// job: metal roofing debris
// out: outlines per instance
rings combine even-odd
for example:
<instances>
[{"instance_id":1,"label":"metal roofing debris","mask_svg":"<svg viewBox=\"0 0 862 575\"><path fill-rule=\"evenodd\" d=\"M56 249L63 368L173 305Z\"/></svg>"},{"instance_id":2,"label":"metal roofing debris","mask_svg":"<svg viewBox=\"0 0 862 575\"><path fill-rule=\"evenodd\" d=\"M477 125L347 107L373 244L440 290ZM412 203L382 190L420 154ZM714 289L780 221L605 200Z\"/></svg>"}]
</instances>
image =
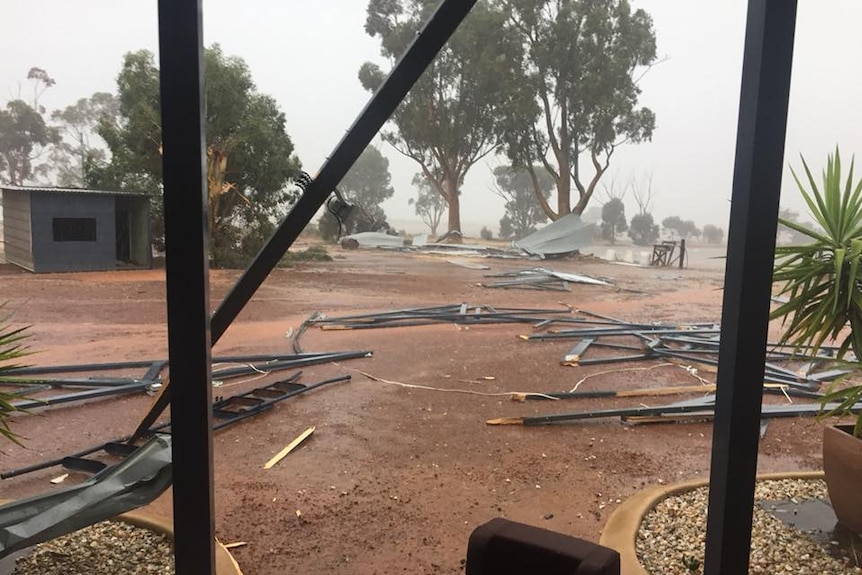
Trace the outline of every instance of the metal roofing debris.
<instances>
[{"instance_id":1,"label":"metal roofing debris","mask_svg":"<svg viewBox=\"0 0 862 575\"><path fill-rule=\"evenodd\" d=\"M447 259L446 262L454 265L468 269L475 270L489 270L491 267L484 264L480 264L472 262L468 260L462 259Z\"/></svg>"},{"instance_id":2,"label":"metal roofing debris","mask_svg":"<svg viewBox=\"0 0 862 575\"><path fill-rule=\"evenodd\" d=\"M489 274L484 277L493 278L511 278L506 280L478 284L483 287L490 288L516 288L561 291L569 291L569 283L576 283L609 286L611 283L601 279L593 278L589 276L556 271L541 267L505 272L497 274Z\"/></svg>"},{"instance_id":3,"label":"metal roofing debris","mask_svg":"<svg viewBox=\"0 0 862 575\"><path fill-rule=\"evenodd\" d=\"M580 215L571 213L549 224L527 236L514 242L515 246L529 254L544 257L573 253L590 244L595 233L595 225L582 222Z\"/></svg>"},{"instance_id":4,"label":"metal roofing debris","mask_svg":"<svg viewBox=\"0 0 862 575\"><path fill-rule=\"evenodd\" d=\"M13 552L76 530L88 525L104 520L149 503L161 494L171 484L171 436L156 435L120 463L105 469L81 484L9 503L0 507L0 558Z\"/></svg>"},{"instance_id":5,"label":"metal roofing debris","mask_svg":"<svg viewBox=\"0 0 862 575\"><path fill-rule=\"evenodd\" d=\"M346 236L341 239L355 240L360 247L379 248L403 248L405 244L405 240L401 237L378 232L362 232Z\"/></svg>"},{"instance_id":6,"label":"metal roofing debris","mask_svg":"<svg viewBox=\"0 0 862 575\"><path fill-rule=\"evenodd\" d=\"M577 310L581 316L560 317L547 320L536 326L547 331L519 336L524 340L578 339L577 343L560 360L561 365L577 367L591 365L653 360L675 363L688 369L692 366L717 366L720 343L720 326L711 322L697 322L668 324L628 322L600 314ZM826 396L819 391L822 384L851 373L835 361L835 348L823 347L815 356L808 350L768 342L762 392L819 400ZM488 424L513 424L534 425L603 417L619 416L626 421L641 423L646 422L709 419L713 414L712 401L700 399L659 407L645 407L592 411L525 418L506 418L490 420ZM619 397L709 391L714 389L714 383L691 388L663 387L628 390L545 392L527 397L513 396L516 400L544 398L553 399L570 399L604 397ZM821 406L819 402L783 406L763 405L764 418L821 413ZM589 357L583 357L594 348L616 350ZM559 325L583 324L576 327L558 329ZM826 405L825 412L834 406ZM862 409L861 403L853 409Z\"/></svg>"},{"instance_id":7,"label":"metal roofing debris","mask_svg":"<svg viewBox=\"0 0 862 575\"><path fill-rule=\"evenodd\" d=\"M513 418L500 418L488 420L487 425L518 425L533 426L600 418L619 417L624 421L630 418L646 416L669 416L682 415L699 418L711 418L714 414L715 406L714 399L706 398L699 402L681 403L655 407L640 407L564 413L540 416ZM761 419L810 415L816 415L822 412L827 413L838 408L840 403L829 403L821 407L819 403L775 405L768 404L762 406ZM855 413L862 411L862 403L857 403L848 411Z\"/></svg>"},{"instance_id":8,"label":"metal roofing debris","mask_svg":"<svg viewBox=\"0 0 862 575\"><path fill-rule=\"evenodd\" d=\"M225 398L217 398L213 405L213 418L221 420L213 426L213 430L219 430L269 410L277 403L315 389L334 383L349 381L351 376L345 375L306 385L297 383L302 372L296 372L283 380L250 391ZM0 473L0 479L7 479L58 465L79 470L98 471L105 466L101 462L84 458L95 453L102 451L115 455L126 456L136 448L126 443L131 438L127 436L93 446L63 457ZM172 422L166 421L148 428L147 435L152 435L169 428Z\"/></svg>"},{"instance_id":9,"label":"metal roofing debris","mask_svg":"<svg viewBox=\"0 0 862 575\"><path fill-rule=\"evenodd\" d=\"M452 305L409 308L380 312L329 318L325 316L306 320L309 325L316 325L325 330L369 329L373 328L427 325L441 322L461 324L530 323L544 322L551 318L570 313L568 309L546 309L498 308L488 305L473 306L465 303Z\"/></svg>"},{"instance_id":10,"label":"metal roofing debris","mask_svg":"<svg viewBox=\"0 0 862 575\"><path fill-rule=\"evenodd\" d=\"M6 386L19 385L25 388L12 392L18 395L26 395L26 398L9 403L11 410L28 410L105 397L146 391L163 380L158 376L167 365L167 360L154 360L75 365L25 367L8 370L9 375L0 379L0 385ZM212 364L237 363L241 365L213 370L212 375L214 380L223 380L255 374L294 369L305 366L371 356L371 351L351 351L347 352L333 352L231 356L215 356ZM147 372L140 378L98 377L76 378L23 377L30 375L42 375L56 373L95 372L148 366ZM39 397L40 392L69 388L92 388L85 391ZM0 411L10 411L8 407L2 406Z\"/></svg>"}]
</instances>

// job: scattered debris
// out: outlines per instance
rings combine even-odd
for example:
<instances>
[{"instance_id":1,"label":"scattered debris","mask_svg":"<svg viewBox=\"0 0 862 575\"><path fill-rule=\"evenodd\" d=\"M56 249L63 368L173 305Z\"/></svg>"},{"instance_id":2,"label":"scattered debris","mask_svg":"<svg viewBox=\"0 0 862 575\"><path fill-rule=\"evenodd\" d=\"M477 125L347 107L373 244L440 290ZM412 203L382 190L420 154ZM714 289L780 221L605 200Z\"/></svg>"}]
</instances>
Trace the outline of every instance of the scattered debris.
<instances>
[{"instance_id":1,"label":"scattered debris","mask_svg":"<svg viewBox=\"0 0 862 575\"><path fill-rule=\"evenodd\" d=\"M570 291L569 283L577 283L608 286L612 284L604 280L598 279L583 275L560 272L540 267L488 275L484 277L497 278L509 278L509 279L488 283L479 283L480 286L488 288L510 288L533 289L563 291Z\"/></svg>"},{"instance_id":2,"label":"scattered debris","mask_svg":"<svg viewBox=\"0 0 862 575\"><path fill-rule=\"evenodd\" d=\"M446 262L457 266L472 270L489 270L490 266L482 264L475 263L468 260L462 259L447 259Z\"/></svg>"},{"instance_id":3,"label":"scattered debris","mask_svg":"<svg viewBox=\"0 0 862 575\"><path fill-rule=\"evenodd\" d=\"M367 329L374 328L428 325L442 322L460 324L533 323L534 324L570 314L570 310L550 309L499 308L488 305L473 306L465 303L453 305L409 308L373 313L336 317L308 318L307 325L316 325L325 330Z\"/></svg>"},{"instance_id":4,"label":"scattered debris","mask_svg":"<svg viewBox=\"0 0 862 575\"><path fill-rule=\"evenodd\" d=\"M17 550L25 548L115 516L148 503L160 495L171 484L171 438L167 435L155 435L146 444L136 449L124 460L78 485L15 501L0 506L0 557L4 557Z\"/></svg>"},{"instance_id":5,"label":"scattered debris","mask_svg":"<svg viewBox=\"0 0 862 575\"><path fill-rule=\"evenodd\" d=\"M555 414L540 416L487 419L487 425L514 425L535 426L591 419L619 417L624 423L651 423L664 421L663 416L670 416L670 420L675 420L674 416L682 415L688 418L711 419L714 415L715 404L714 395L705 398L681 402L664 406L624 408ZM761 416L764 419L813 415L834 410L839 407L839 403L829 403L822 406L817 402L807 404L773 405L762 405ZM848 410L851 414L862 411L862 403L857 403ZM645 415L651 419L643 419Z\"/></svg>"},{"instance_id":6,"label":"scattered debris","mask_svg":"<svg viewBox=\"0 0 862 575\"><path fill-rule=\"evenodd\" d=\"M315 431L315 427L313 426L307 429L290 443L283 449L264 464L263 469L270 469L274 466L310 436Z\"/></svg>"},{"instance_id":7,"label":"scattered debris","mask_svg":"<svg viewBox=\"0 0 862 575\"><path fill-rule=\"evenodd\" d=\"M227 543L223 544L224 548L229 550L230 549L247 546L248 544L247 542L243 541L239 541L235 542Z\"/></svg>"},{"instance_id":8,"label":"scattered debris","mask_svg":"<svg viewBox=\"0 0 862 575\"><path fill-rule=\"evenodd\" d=\"M50 480L50 483L55 484L59 484L63 482L69 477L69 473L65 473L61 475L54 478Z\"/></svg>"},{"instance_id":9,"label":"scattered debris","mask_svg":"<svg viewBox=\"0 0 862 575\"><path fill-rule=\"evenodd\" d=\"M690 393L713 393L717 386L697 374L699 370L714 371L717 366L720 343L720 327L712 322L694 322L681 324L638 323L576 309L579 316L553 318L539 324L546 331L520 336L523 340L539 341L575 338L579 342L561 358L561 364L575 367L636 361L656 360L662 362L654 367L673 366L682 368L702 384L691 386L664 386L623 390L577 391L578 386L588 378L608 372L593 373L585 377L569 391L555 391L525 396L513 394L512 399L518 401L529 399L573 399L607 397L640 397ZM815 356L808 350L768 342L762 393L782 395L788 399L789 405L766 404L762 406L763 419L762 434L771 418L811 415L829 411L835 406L828 404L822 407L820 403L826 396L820 392L821 385L851 372L835 362L836 348L822 347ZM538 425L598 418L617 417L629 424L707 420L714 416L714 395L657 407L645 406L547 415L519 418L503 418L488 420L489 425ZM814 403L792 403L791 397L814 399ZM559 330L557 324L585 324ZM861 403L853 407L854 412L862 410ZM599 349L611 351L594 352Z\"/></svg>"},{"instance_id":10,"label":"scattered debris","mask_svg":"<svg viewBox=\"0 0 862 575\"><path fill-rule=\"evenodd\" d=\"M318 388L331 384L352 380L350 375L341 376L306 385L296 383L302 372L296 372L286 379L251 391L226 398L217 398L213 406L213 417L220 420L213 427L214 431L220 430L246 419L268 411L277 403ZM93 446L66 456L21 468L0 473L0 479L7 479L59 465L71 469L94 473L102 472L106 467L104 463L86 457L102 451L121 457L128 457L137 448L129 442L133 436L127 436ZM170 428L171 422L167 421L148 427L144 435L152 435L160 431Z\"/></svg>"}]
</instances>

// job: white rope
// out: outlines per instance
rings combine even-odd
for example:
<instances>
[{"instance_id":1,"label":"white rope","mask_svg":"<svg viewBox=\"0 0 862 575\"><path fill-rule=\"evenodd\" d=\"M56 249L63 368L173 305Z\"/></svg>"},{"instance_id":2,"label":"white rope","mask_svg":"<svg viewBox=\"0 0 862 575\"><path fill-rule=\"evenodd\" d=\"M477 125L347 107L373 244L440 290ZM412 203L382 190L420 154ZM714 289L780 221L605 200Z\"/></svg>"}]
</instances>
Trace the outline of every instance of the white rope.
<instances>
[{"instance_id":1,"label":"white rope","mask_svg":"<svg viewBox=\"0 0 862 575\"><path fill-rule=\"evenodd\" d=\"M345 367L335 362L331 363L342 369L355 372L360 374L371 380L405 388L454 393L458 393L489 397L500 397L529 396L540 397L551 400L557 400L560 399L543 393L514 391L502 392L483 392L470 390L447 388L441 388L416 384L407 383L380 378L358 369Z\"/></svg>"}]
</instances>

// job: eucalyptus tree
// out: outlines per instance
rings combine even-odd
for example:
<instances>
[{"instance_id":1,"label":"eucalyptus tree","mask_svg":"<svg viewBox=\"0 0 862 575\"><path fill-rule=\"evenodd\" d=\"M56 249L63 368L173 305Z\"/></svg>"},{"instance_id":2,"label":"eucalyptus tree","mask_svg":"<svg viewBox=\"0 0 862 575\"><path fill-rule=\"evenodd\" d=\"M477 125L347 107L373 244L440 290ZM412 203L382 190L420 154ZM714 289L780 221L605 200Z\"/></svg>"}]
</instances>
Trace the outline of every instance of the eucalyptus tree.
<instances>
[{"instance_id":1,"label":"eucalyptus tree","mask_svg":"<svg viewBox=\"0 0 862 575\"><path fill-rule=\"evenodd\" d=\"M506 110L506 151L513 165L534 173L538 164L554 178L556 190L556 206L543 197L538 186L534 186L535 197L548 217L555 220L571 212L580 214L587 206L599 182L608 169L614 152L622 145L650 140L655 126L655 114L646 107L639 107L639 77L656 61L656 41L651 17L642 9L633 10L628 0L499 0L499 5L509 14L505 32L520 41L525 49L519 64L518 89L532 95L530 99L520 99Z\"/></svg>"},{"instance_id":2,"label":"eucalyptus tree","mask_svg":"<svg viewBox=\"0 0 862 575\"><path fill-rule=\"evenodd\" d=\"M513 95L511 90L517 63L522 60L520 41L503 31L507 15L497 6L483 2L476 5L394 113L382 137L399 152L416 162L434 190L444 198L448 207L448 231L461 231L460 196L465 176L475 163L497 149L501 142L500 118ZM439 3L435 0L369 0L365 31L380 40L382 54L392 65L405 50ZM368 91L375 91L384 80L385 74L378 64L367 62L359 70L359 80Z\"/></svg>"}]
</instances>

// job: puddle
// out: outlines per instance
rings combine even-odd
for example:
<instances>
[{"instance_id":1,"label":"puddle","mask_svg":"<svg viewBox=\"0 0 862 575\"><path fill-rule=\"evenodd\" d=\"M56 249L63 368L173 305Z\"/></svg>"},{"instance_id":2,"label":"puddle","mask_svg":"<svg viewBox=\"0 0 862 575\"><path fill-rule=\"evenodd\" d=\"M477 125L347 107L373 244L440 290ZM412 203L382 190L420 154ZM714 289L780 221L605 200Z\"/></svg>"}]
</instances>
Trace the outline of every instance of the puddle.
<instances>
[{"instance_id":1,"label":"puddle","mask_svg":"<svg viewBox=\"0 0 862 575\"><path fill-rule=\"evenodd\" d=\"M795 500L757 501L760 507L774 516L785 524L797 530L825 549L833 557L840 560L849 560L858 567L862 566L862 537L838 522L830 503L826 500L814 499Z\"/></svg>"}]
</instances>

